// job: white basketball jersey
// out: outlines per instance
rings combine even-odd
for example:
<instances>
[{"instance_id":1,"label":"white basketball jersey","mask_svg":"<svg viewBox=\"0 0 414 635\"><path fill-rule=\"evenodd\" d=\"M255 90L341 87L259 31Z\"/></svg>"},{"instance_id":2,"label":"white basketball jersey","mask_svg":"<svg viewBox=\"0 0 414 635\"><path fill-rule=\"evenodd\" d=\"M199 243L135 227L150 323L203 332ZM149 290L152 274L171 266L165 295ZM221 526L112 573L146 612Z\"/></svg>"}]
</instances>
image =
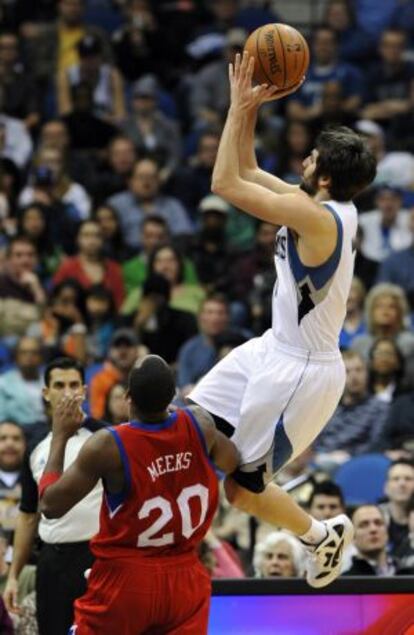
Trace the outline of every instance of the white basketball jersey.
<instances>
[{"instance_id":1,"label":"white basketball jersey","mask_svg":"<svg viewBox=\"0 0 414 635\"><path fill-rule=\"evenodd\" d=\"M320 266L312 267L303 265L298 255L294 231L282 226L276 237L275 260L277 276L273 295L272 318L272 329L276 339L283 343L312 352L329 352L338 350L338 340L346 312L346 304L352 280L355 256L353 244L357 228L357 211L353 203L341 203L334 201L328 201L323 203L334 216L338 230L338 236L336 248L328 260Z\"/></svg>"}]
</instances>

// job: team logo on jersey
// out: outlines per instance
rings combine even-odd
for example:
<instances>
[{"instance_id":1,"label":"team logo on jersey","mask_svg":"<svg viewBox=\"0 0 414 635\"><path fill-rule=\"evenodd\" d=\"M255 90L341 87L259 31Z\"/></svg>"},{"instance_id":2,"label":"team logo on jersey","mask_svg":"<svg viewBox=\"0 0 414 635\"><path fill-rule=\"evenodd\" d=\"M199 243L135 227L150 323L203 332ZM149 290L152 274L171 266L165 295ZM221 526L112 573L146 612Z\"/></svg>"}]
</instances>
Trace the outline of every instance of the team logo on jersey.
<instances>
[{"instance_id":1,"label":"team logo on jersey","mask_svg":"<svg viewBox=\"0 0 414 635\"><path fill-rule=\"evenodd\" d=\"M283 260L286 259L286 244L287 238L285 235L281 235L277 234L276 236L275 247L275 253L276 257L283 259Z\"/></svg>"},{"instance_id":2,"label":"team logo on jersey","mask_svg":"<svg viewBox=\"0 0 414 635\"><path fill-rule=\"evenodd\" d=\"M311 277L308 274L302 281L298 282L296 286L298 306L298 323L300 324L302 320L308 313L314 309L316 305L323 301L327 295L332 282L332 278L329 279L324 286L319 289L316 288L312 281Z\"/></svg>"}]
</instances>

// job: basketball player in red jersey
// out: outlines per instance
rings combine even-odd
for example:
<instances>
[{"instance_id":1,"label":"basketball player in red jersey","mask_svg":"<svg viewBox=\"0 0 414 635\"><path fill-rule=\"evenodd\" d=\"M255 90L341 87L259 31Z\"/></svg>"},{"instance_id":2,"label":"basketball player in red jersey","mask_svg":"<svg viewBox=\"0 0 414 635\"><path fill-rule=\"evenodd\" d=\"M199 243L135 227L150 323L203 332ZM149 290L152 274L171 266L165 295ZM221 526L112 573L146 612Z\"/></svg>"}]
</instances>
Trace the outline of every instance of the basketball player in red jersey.
<instances>
[{"instance_id":1,"label":"basketball player in red jersey","mask_svg":"<svg viewBox=\"0 0 414 635\"><path fill-rule=\"evenodd\" d=\"M170 413L166 409L176 393L174 379L169 366L159 356L149 355L131 371L127 395L130 402L131 422L96 432L83 447L76 461L63 473L66 441L76 432L82 417L77 398L65 397L60 405L59 424L54 427L49 458L40 484L41 510L48 518L60 517L76 504L102 479L104 489L99 532L91 542L91 550L97 558L89 576L87 593L75 603L75 623L71 631L77 635L135 635L149 633L176 635L204 635L207 631L211 585L209 575L197 557L196 550L211 524L218 503L218 482L211 460L224 472L230 473L237 467L239 457L235 445L217 430L210 415L197 406Z\"/></svg>"}]
</instances>

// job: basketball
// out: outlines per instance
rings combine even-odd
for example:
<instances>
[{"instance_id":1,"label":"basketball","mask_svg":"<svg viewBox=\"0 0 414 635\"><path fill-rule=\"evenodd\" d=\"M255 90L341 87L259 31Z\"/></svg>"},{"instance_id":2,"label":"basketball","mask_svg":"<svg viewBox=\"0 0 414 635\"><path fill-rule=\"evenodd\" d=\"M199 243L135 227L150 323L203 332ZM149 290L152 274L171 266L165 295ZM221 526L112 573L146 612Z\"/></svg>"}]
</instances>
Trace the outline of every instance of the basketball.
<instances>
[{"instance_id":1,"label":"basketball","mask_svg":"<svg viewBox=\"0 0 414 635\"><path fill-rule=\"evenodd\" d=\"M262 26L251 33L245 44L245 48L255 59L254 79L258 84L269 83L275 85L281 89L288 89L298 85L308 69L310 58L309 49L306 41L299 31L288 25L275 23Z\"/></svg>"}]
</instances>

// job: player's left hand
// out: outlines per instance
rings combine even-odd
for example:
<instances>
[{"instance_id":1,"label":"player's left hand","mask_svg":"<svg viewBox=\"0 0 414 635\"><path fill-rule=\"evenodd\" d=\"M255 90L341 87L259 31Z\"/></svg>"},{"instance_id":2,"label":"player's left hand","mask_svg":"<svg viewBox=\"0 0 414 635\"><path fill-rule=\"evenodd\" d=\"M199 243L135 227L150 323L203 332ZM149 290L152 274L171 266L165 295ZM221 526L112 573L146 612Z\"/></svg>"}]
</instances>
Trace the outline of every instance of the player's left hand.
<instances>
[{"instance_id":1,"label":"player's left hand","mask_svg":"<svg viewBox=\"0 0 414 635\"><path fill-rule=\"evenodd\" d=\"M69 438L75 434L81 426L85 416L81 406L85 396L77 394L79 395L67 395L62 397L58 403L55 409L52 420L52 426L53 434L58 434Z\"/></svg>"},{"instance_id":2,"label":"player's left hand","mask_svg":"<svg viewBox=\"0 0 414 635\"><path fill-rule=\"evenodd\" d=\"M234 64L229 63L229 74L231 101L231 106L240 110L244 111L256 108L261 104L274 98L275 94L278 90L276 86L265 84L254 86L252 84L255 60L246 50L242 56L237 53Z\"/></svg>"}]
</instances>

